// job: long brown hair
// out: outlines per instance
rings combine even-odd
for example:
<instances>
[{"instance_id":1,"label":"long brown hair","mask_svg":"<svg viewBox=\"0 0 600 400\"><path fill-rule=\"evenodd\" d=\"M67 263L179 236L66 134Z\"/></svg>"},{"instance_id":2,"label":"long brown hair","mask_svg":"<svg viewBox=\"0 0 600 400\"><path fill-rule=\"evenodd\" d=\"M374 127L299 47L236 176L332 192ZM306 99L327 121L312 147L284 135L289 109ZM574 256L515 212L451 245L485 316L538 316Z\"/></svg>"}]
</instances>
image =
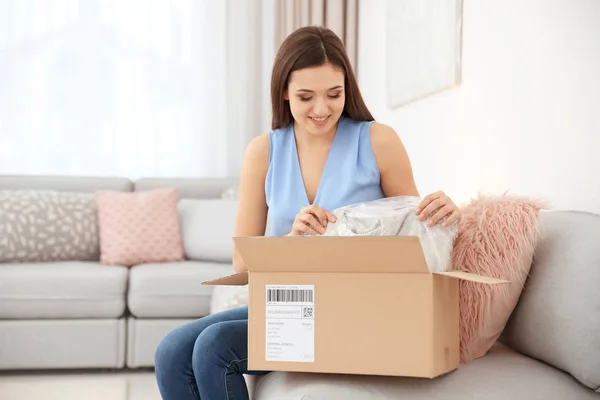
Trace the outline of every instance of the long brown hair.
<instances>
[{"instance_id":1,"label":"long brown hair","mask_svg":"<svg viewBox=\"0 0 600 400\"><path fill-rule=\"evenodd\" d=\"M354 72L342 41L334 32L327 28L312 26L308 26L297 29L284 40L279 49L275 59L271 79L272 129L283 128L292 122L293 118L288 101L284 99L284 94L288 86L291 73L297 70L309 67L315 67L330 63L344 72L345 80L345 104L342 115L357 121L370 121L374 120L364 101L356 80Z\"/></svg>"}]
</instances>

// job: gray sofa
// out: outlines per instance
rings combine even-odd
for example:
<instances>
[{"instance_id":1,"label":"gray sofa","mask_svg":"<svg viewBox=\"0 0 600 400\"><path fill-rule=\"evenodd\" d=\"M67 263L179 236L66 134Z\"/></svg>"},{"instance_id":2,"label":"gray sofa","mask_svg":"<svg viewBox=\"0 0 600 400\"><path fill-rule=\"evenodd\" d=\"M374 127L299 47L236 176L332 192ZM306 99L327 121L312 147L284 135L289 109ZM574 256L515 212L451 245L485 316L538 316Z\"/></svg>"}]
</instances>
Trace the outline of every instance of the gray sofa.
<instances>
[{"instance_id":1,"label":"gray sofa","mask_svg":"<svg viewBox=\"0 0 600 400\"><path fill-rule=\"evenodd\" d=\"M102 265L99 261L32 262L0 263L0 370L7 370L154 367L154 353L159 342L166 333L179 325L210 313L212 287L200 283L234 272L231 262L231 239L233 235L236 201L222 199L222 195L235 184L235 180L219 179L144 179L133 181L121 178L72 178L68 177L0 176L0 190L31 189L91 193L97 190L140 191L164 187L177 187L180 198L179 209L184 246L187 258L185 262L136 265L132 267Z\"/></svg>"},{"instance_id":2,"label":"gray sofa","mask_svg":"<svg viewBox=\"0 0 600 400\"><path fill-rule=\"evenodd\" d=\"M132 268L103 266L97 262L81 262L0 264L0 369L119 368L152 367L156 346L167 332L185 322L244 301L243 289L203 286L201 282L231 272L230 250L235 201L222 199L223 194L235 184L235 180L183 179L146 179L133 182L125 179L45 177L0 177L0 190L26 188L92 192L99 189L138 191L168 186L177 188L181 198L179 209L187 261L168 265L137 265ZM526 287L500 341L489 354L445 376L431 380L424 379L276 372L260 377L248 377L255 400L302 399L409 399L418 398L452 400L477 399L600 399L600 246L600 215L571 211L543 211L540 217L540 239Z\"/></svg>"}]
</instances>

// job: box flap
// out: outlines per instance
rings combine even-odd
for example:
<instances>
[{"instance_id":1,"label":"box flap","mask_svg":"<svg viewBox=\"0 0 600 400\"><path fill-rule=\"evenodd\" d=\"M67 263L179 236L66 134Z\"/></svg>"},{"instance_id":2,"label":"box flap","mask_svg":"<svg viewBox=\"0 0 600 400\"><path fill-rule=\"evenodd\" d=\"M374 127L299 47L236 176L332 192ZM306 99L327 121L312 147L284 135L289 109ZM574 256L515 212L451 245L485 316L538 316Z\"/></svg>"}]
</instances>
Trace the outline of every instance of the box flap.
<instances>
[{"instance_id":1,"label":"box flap","mask_svg":"<svg viewBox=\"0 0 600 400\"><path fill-rule=\"evenodd\" d=\"M235 286L242 286L248 284L248 272L242 272L226 276L213 280L202 282L203 285L212 285Z\"/></svg>"},{"instance_id":2,"label":"box flap","mask_svg":"<svg viewBox=\"0 0 600 400\"><path fill-rule=\"evenodd\" d=\"M489 277L467 272L461 271L450 271L448 272L435 272L438 274L448 276L459 279L464 280L481 283L493 285L498 284L503 284L510 283L510 281Z\"/></svg>"},{"instance_id":3,"label":"box flap","mask_svg":"<svg viewBox=\"0 0 600 400\"><path fill-rule=\"evenodd\" d=\"M233 239L237 249L245 263L246 268L251 271L320 272L378 272L429 273L418 236L356 236L352 237L342 236L287 236L275 237L261 236L259 237L237 237Z\"/></svg>"}]
</instances>

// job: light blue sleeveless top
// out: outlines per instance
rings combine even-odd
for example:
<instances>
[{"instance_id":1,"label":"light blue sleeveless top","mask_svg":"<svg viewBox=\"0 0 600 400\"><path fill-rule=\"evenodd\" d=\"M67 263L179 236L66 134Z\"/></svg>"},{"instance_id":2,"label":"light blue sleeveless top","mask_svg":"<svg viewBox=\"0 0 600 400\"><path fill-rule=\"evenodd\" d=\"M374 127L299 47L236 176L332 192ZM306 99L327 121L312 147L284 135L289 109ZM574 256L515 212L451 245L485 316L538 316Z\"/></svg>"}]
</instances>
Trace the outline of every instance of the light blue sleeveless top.
<instances>
[{"instance_id":1,"label":"light blue sleeveless top","mask_svg":"<svg viewBox=\"0 0 600 400\"><path fill-rule=\"evenodd\" d=\"M341 116L320 181L314 203L324 209L331 211L339 207L366 201L375 200L384 197L380 184L380 175L370 143L370 122L358 122ZM302 208L310 204L305 190L298 157L293 122L287 127L270 131L270 161L265 183L266 202L269 208L269 231L266 235L281 236L289 233L296 215Z\"/></svg>"}]
</instances>

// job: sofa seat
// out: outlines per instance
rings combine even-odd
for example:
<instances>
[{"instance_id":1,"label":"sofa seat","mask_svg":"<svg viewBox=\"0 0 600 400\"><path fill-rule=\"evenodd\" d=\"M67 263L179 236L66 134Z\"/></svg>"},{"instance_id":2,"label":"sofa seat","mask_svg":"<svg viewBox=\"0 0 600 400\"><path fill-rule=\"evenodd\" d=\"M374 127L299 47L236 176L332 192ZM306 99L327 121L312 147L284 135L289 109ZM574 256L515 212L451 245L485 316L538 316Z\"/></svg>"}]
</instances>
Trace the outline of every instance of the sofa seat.
<instances>
[{"instance_id":1,"label":"sofa seat","mask_svg":"<svg viewBox=\"0 0 600 400\"><path fill-rule=\"evenodd\" d=\"M578 382L569 375L554 368L498 345L486 356L463 366L447 375L431 380L427 379L342 375L276 372L261 377L252 377L255 400L295 399L314 400L336 399L353 400L400 400L404 399L457 400L539 399L550 400L577 399L598 399L598 394Z\"/></svg>"},{"instance_id":2,"label":"sofa seat","mask_svg":"<svg viewBox=\"0 0 600 400\"><path fill-rule=\"evenodd\" d=\"M194 261L184 261L171 263L151 263L136 265L131 268L129 281L128 302L129 309L132 315L137 318L196 318L210 314L210 308L213 286L201 285L203 281L211 280L234 272L232 263L225 263Z\"/></svg>"},{"instance_id":3,"label":"sofa seat","mask_svg":"<svg viewBox=\"0 0 600 400\"><path fill-rule=\"evenodd\" d=\"M75 262L4 263L0 265L0 319L70 319L93 318L119 318L124 314L126 307L125 301L127 286L127 268L122 266L111 266L103 265L98 262Z\"/></svg>"}]
</instances>

